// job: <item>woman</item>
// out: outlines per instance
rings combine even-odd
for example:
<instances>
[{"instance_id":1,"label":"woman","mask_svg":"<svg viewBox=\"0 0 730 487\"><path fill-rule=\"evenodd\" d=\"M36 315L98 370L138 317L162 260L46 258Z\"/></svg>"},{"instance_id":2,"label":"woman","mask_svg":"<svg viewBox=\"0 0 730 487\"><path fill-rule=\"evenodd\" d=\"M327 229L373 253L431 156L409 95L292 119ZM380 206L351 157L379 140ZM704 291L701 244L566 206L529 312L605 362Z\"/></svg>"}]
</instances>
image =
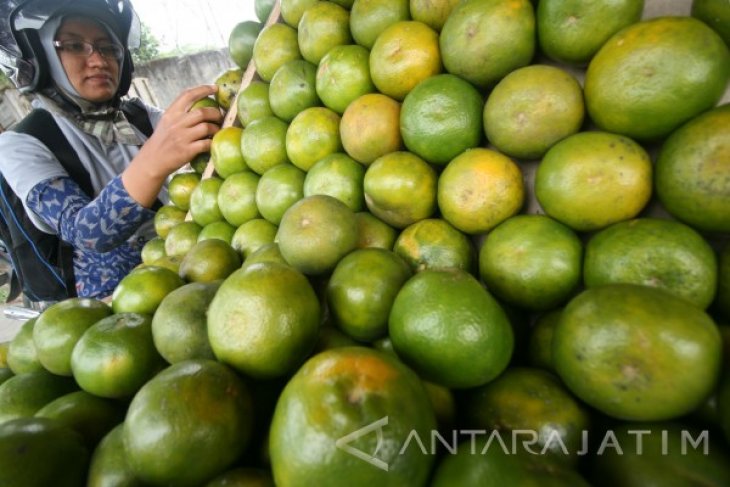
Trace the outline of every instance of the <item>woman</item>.
<instances>
[{"instance_id":1,"label":"woman","mask_svg":"<svg viewBox=\"0 0 730 487\"><path fill-rule=\"evenodd\" d=\"M189 109L195 101L215 93L216 86L199 86L182 93L164 113L145 105L154 132L148 139L128 121L120 108L120 99L128 90L133 69L129 49L137 43L138 20L128 0L10 0L0 18L9 19L0 34L0 62L21 91L35 93L34 106L49 112L90 176L94 197L88 196L70 176L47 146L31 135L9 131L0 135L0 170L15 194L21 199L28 215L37 229L56 235L73 246L73 264L77 296L100 298L110 295L121 278L140 262L140 251L145 242L154 235L152 205L164 195L166 178L199 153L210 150L210 138L218 129L223 115L215 108Z\"/></svg>"}]
</instances>

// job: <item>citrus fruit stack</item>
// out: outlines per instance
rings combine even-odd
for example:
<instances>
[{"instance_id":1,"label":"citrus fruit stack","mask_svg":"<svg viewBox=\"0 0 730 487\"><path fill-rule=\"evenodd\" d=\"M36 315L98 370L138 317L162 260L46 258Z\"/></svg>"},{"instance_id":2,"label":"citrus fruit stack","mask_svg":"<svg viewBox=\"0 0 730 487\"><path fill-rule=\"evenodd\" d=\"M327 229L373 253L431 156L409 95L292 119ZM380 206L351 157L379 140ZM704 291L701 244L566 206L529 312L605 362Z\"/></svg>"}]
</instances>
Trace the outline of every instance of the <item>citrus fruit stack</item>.
<instances>
[{"instance_id":1,"label":"citrus fruit stack","mask_svg":"<svg viewBox=\"0 0 730 487\"><path fill-rule=\"evenodd\" d=\"M56 305L26 324L8 348L7 367L0 377L0 484L16 485L25 466L11 453L27 447L42 477L62 485L60 463L71 484L88 470L89 485L107 485L110 478L155 485L395 485L659 485L730 485L730 359L730 112L726 106L730 64L723 0L690 1L578 0L256 0L257 21L242 21L228 40L232 63L255 71L254 79L235 89L241 69L222 74L219 100L201 101L235 113L212 140L212 149L169 181L170 202L154 216L157 237L144 246L141 265L120 282L109 304L74 299ZM628 450L642 431L647 455ZM210 158L204 173L196 165Z\"/></svg>"}]
</instances>

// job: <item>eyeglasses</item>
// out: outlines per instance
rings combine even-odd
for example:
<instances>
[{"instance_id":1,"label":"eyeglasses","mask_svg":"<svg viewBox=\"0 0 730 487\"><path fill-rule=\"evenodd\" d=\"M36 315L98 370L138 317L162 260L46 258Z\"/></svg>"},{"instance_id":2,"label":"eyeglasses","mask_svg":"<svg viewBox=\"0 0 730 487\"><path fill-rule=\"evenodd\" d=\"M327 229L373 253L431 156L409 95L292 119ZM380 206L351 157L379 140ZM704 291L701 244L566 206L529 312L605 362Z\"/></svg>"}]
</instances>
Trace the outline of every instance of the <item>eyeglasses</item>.
<instances>
[{"instance_id":1,"label":"eyeglasses","mask_svg":"<svg viewBox=\"0 0 730 487\"><path fill-rule=\"evenodd\" d=\"M119 62L123 59L125 49L121 46L112 42L104 41L97 43L92 43L87 41L77 40L67 40L59 41L57 40L52 43L58 49L67 52L72 55L87 58L91 56L94 51L98 52L101 56L107 59L112 58Z\"/></svg>"}]
</instances>

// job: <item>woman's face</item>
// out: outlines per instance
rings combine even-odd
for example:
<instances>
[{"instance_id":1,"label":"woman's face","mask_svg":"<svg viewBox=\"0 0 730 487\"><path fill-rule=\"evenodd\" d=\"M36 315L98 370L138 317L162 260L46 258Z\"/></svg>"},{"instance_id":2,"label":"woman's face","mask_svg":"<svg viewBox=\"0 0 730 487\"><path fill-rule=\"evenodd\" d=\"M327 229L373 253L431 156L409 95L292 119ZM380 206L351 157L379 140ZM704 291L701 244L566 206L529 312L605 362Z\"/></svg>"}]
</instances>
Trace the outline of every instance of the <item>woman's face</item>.
<instances>
[{"instance_id":1,"label":"woman's face","mask_svg":"<svg viewBox=\"0 0 730 487\"><path fill-rule=\"evenodd\" d=\"M71 84L82 98L91 102L102 103L111 100L116 93L119 82L119 61L112 56L104 57L95 49L88 57L82 54L73 53L58 47L57 51L62 65ZM95 22L89 19L71 17L63 21L55 36L55 41L84 41L94 45L113 42L105 29Z\"/></svg>"}]
</instances>

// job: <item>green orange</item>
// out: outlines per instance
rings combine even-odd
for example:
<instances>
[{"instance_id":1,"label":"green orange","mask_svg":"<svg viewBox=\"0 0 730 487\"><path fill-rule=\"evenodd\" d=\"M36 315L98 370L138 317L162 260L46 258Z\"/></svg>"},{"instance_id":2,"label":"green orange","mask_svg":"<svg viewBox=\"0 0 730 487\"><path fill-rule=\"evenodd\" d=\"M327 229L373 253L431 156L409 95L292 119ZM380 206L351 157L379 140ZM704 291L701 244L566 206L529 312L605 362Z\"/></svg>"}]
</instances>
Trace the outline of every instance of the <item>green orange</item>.
<instances>
[{"instance_id":1,"label":"green orange","mask_svg":"<svg viewBox=\"0 0 730 487\"><path fill-rule=\"evenodd\" d=\"M442 29L452 10L459 4L460 0L410 0L409 5L410 14L413 20L422 22L438 32Z\"/></svg>"},{"instance_id":2,"label":"green orange","mask_svg":"<svg viewBox=\"0 0 730 487\"><path fill-rule=\"evenodd\" d=\"M188 282L210 282L224 279L241 266L241 258L229 243L219 239L209 239L198 242L183 258L179 267L179 275Z\"/></svg>"},{"instance_id":3,"label":"green orange","mask_svg":"<svg viewBox=\"0 0 730 487\"><path fill-rule=\"evenodd\" d=\"M257 174L247 171L235 174L225 179L218 190L217 198L218 208L226 222L235 227L237 227L249 220L259 217L259 211L256 205L256 192L260 178Z\"/></svg>"},{"instance_id":4,"label":"green orange","mask_svg":"<svg viewBox=\"0 0 730 487\"><path fill-rule=\"evenodd\" d=\"M333 153L320 160L308 171L304 181L303 192L305 197L317 194L324 194L337 198L355 212L360 211L364 206L363 181L365 172L365 168L344 153Z\"/></svg>"},{"instance_id":5,"label":"green orange","mask_svg":"<svg viewBox=\"0 0 730 487\"><path fill-rule=\"evenodd\" d=\"M730 122L730 104L724 104L693 119L678 129L663 142L655 166L655 186L657 196L663 205L672 215L699 230L709 232L730 232L730 211L727 201L730 196L730 178L726 177L730 169L730 137L727 127Z\"/></svg>"},{"instance_id":6,"label":"green orange","mask_svg":"<svg viewBox=\"0 0 730 487\"><path fill-rule=\"evenodd\" d=\"M260 218L256 218L243 223L235 232L231 242L232 247L239 253L244 260L260 248L266 245L274 242L277 231L277 226L267 220Z\"/></svg>"},{"instance_id":7,"label":"green orange","mask_svg":"<svg viewBox=\"0 0 730 487\"><path fill-rule=\"evenodd\" d=\"M241 138L244 130L239 127L230 126L221 129L214 135L211 144L211 158L217 174L222 178L226 178L232 174L246 170L247 166L244 158L241 152Z\"/></svg>"},{"instance_id":8,"label":"green orange","mask_svg":"<svg viewBox=\"0 0 730 487\"><path fill-rule=\"evenodd\" d=\"M717 382L721 364L721 336L713 320L697 307L660 289L632 284L610 284L586 290L570 301L563 311L553 336L553 359L556 370L565 384L578 398L607 415L618 419L656 421L679 417L697 408L713 390Z\"/></svg>"},{"instance_id":9,"label":"green orange","mask_svg":"<svg viewBox=\"0 0 730 487\"><path fill-rule=\"evenodd\" d=\"M514 344L512 329L506 314L497 301L474 277L462 270L450 269L446 270L425 270L414 275L401 289L394 301L389 320L389 334L396 352L401 359L427 380L452 388L468 388L480 386L496 378L507 366L511 358Z\"/></svg>"},{"instance_id":10,"label":"green orange","mask_svg":"<svg viewBox=\"0 0 730 487\"><path fill-rule=\"evenodd\" d=\"M54 374L66 376L72 376L71 362L72 352L75 346L86 330L100 320L112 314L112 309L105 303L97 299L81 298L68 298L49 307L38 316L33 327L33 339L38 359L45 369Z\"/></svg>"},{"instance_id":11,"label":"green orange","mask_svg":"<svg viewBox=\"0 0 730 487\"><path fill-rule=\"evenodd\" d=\"M166 257L173 258L181 258L197 243L198 237L202 230L202 227L194 221L184 221L171 228L165 240L165 249Z\"/></svg>"},{"instance_id":12,"label":"green orange","mask_svg":"<svg viewBox=\"0 0 730 487\"><path fill-rule=\"evenodd\" d=\"M150 240L146 242L142 249L141 254L142 263L149 265L156 260L161 258L165 256L165 251L164 247L165 243L164 239L159 237L155 237Z\"/></svg>"},{"instance_id":13,"label":"green orange","mask_svg":"<svg viewBox=\"0 0 730 487\"><path fill-rule=\"evenodd\" d=\"M273 114L283 121L290 122L298 113L307 108L322 105L315 89L317 65L305 60L297 59L288 62L281 66L272 77L269 89L269 103Z\"/></svg>"},{"instance_id":14,"label":"green orange","mask_svg":"<svg viewBox=\"0 0 730 487\"><path fill-rule=\"evenodd\" d=\"M168 293L184 284L183 280L174 272L166 268L154 266L147 266L133 270L119 282L112 295L112 308L115 313L129 312L152 315L162 300Z\"/></svg>"},{"instance_id":15,"label":"green orange","mask_svg":"<svg viewBox=\"0 0 730 487\"><path fill-rule=\"evenodd\" d=\"M170 292L161 302L152 319L151 328L154 345L164 359L171 364L191 359L215 359L214 355L208 341L207 332L207 310L220 285L219 281L208 283L197 282L186 284Z\"/></svg>"},{"instance_id":16,"label":"green orange","mask_svg":"<svg viewBox=\"0 0 730 487\"><path fill-rule=\"evenodd\" d=\"M375 87L370 77L369 64L369 51L364 47L357 45L340 45L332 48L321 60L317 68L315 84L317 94L322 101L324 105L338 113L342 114L351 102L363 95L375 91Z\"/></svg>"},{"instance_id":17,"label":"green orange","mask_svg":"<svg viewBox=\"0 0 730 487\"><path fill-rule=\"evenodd\" d=\"M273 115L270 105L269 98L269 84L259 80L254 80L246 87L239 92L237 99L237 117L243 127L246 127L252 121L265 116Z\"/></svg>"},{"instance_id":18,"label":"green orange","mask_svg":"<svg viewBox=\"0 0 730 487\"><path fill-rule=\"evenodd\" d=\"M72 378L53 374L44 369L18 374L8 379L0 385L0 426L16 419L30 417L47 404L55 399L78 389L78 387Z\"/></svg>"},{"instance_id":19,"label":"green orange","mask_svg":"<svg viewBox=\"0 0 730 487\"><path fill-rule=\"evenodd\" d=\"M8 347L6 361L7 359L7 366L15 375L44 369L37 357L37 353L33 339L33 330L36 318L33 318L26 321L20 328L10 342Z\"/></svg>"},{"instance_id":20,"label":"green orange","mask_svg":"<svg viewBox=\"0 0 730 487\"><path fill-rule=\"evenodd\" d=\"M553 60L574 64L586 64L612 35L623 28L636 22L641 18L644 2L632 0L545 0L538 3L536 11L538 42L543 53Z\"/></svg>"},{"instance_id":21,"label":"green orange","mask_svg":"<svg viewBox=\"0 0 730 487\"><path fill-rule=\"evenodd\" d=\"M356 250L341 259L335 268L327 285L327 303L337 326L349 336L357 340L372 341L387 334L388 328L388 318L394 300L399 290L412 273L405 261L393 252L385 249L371 248Z\"/></svg>"},{"instance_id":22,"label":"green orange","mask_svg":"<svg viewBox=\"0 0 730 487\"><path fill-rule=\"evenodd\" d=\"M187 214L187 211L173 205L163 205L155 214L154 221L153 221L156 234L163 239L165 239L172 228L178 224L184 221Z\"/></svg>"},{"instance_id":23,"label":"green orange","mask_svg":"<svg viewBox=\"0 0 730 487\"><path fill-rule=\"evenodd\" d=\"M340 45L346 45L352 42L349 25L349 11L333 2L318 2L304 11L297 27L298 41L302 57L317 66L321 59L333 48Z\"/></svg>"},{"instance_id":24,"label":"green orange","mask_svg":"<svg viewBox=\"0 0 730 487\"><path fill-rule=\"evenodd\" d=\"M660 288L692 303L703 310L714 300L718 279L717 260L710 244L695 230L677 221L654 218L639 218L633 220L617 223L593 235L586 247L584 274L585 285L589 288L612 283L630 283Z\"/></svg>"},{"instance_id":25,"label":"green orange","mask_svg":"<svg viewBox=\"0 0 730 487\"><path fill-rule=\"evenodd\" d=\"M392 250L397 234L395 229L367 211L357 212L355 216L358 229L358 237L357 248L369 248L371 247Z\"/></svg>"},{"instance_id":26,"label":"green orange","mask_svg":"<svg viewBox=\"0 0 730 487\"><path fill-rule=\"evenodd\" d=\"M408 149L430 163L442 166L464 151L479 145L483 137L482 116L484 105L482 96L473 85L456 76L449 74L443 74L428 78L414 87L404 99L400 116L401 133L405 144Z\"/></svg>"},{"instance_id":27,"label":"green orange","mask_svg":"<svg viewBox=\"0 0 730 487\"><path fill-rule=\"evenodd\" d=\"M198 242L210 239L218 239L230 244L232 237L236 230L236 228L226 221L218 221L209 224L202 228L202 229L198 235Z\"/></svg>"},{"instance_id":28,"label":"green orange","mask_svg":"<svg viewBox=\"0 0 730 487\"><path fill-rule=\"evenodd\" d=\"M276 237L282 255L288 263L303 273L315 275L331 271L343 256L354 250L357 242L357 226L353 210L339 200L329 195L313 195L302 199L290 207L283 216Z\"/></svg>"},{"instance_id":29,"label":"green orange","mask_svg":"<svg viewBox=\"0 0 730 487\"><path fill-rule=\"evenodd\" d=\"M232 370L219 362L208 360L189 360L172 365L157 375L143 386L130 403L123 427L123 443L131 471L145 482L160 485L201 485L231 466L248 445L253 425L251 396L248 388Z\"/></svg>"},{"instance_id":30,"label":"green orange","mask_svg":"<svg viewBox=\"0 0 730 487\"><path fill-rule=\"evenodd\" d=\"M256 190L255 201L261 216L275 225L279 224L283 215L288 208L303 197L303 187L306 174L303 170L290 164L281 164L270 169L261 176Z\"/></svg>"},{"instance_id":31,"label":"green orange","mask_svg":"<svg viewBox=\"0 0 730 487\"><path fill-rule=\"evenodd\" d=\"M357 0L352 6L350 18L350 29L355 42L369 50L372 48L378 36L389 26L399 21L405 21L410 19L408 0Z\"/></svg>"},{"instance_id":32,"label":"green orange","mask_svg":"<svg viewBox=\"0 0 730 487\"><path fill-rule=\"evenodd\" d=\"M218 177L211 177L202 180L196 187L191 195L190 204L190 213L194 222L202 227L216 221L222 221L223 219L218 203L218 194L223 183L223 179Z\"/></svg>"},{"instance_id":33,"label":"green orange","mask_svg":"<svg viewBox=\"0 0 730 487\"><path fill-rule=\"evenodd\" d=\"M535 310L550 310L567 301L580 284L582 275L583 247L580 239L570 228L544 215L516 215L504 221L488 234L479 252L479 265L480 275L490 291L505 302L524 308Z\"/></svg>"},{"instance_id":34,"label":"green orange","mask_svg":"<svg viewBox=\"0 0 730 487\"><path fill-rule=\"evenodd\" d=\"M440 49L446 71L462 78L480 88L490 88L510 72L531 62L535 48L535 19L533 7L529 0L500 1L486 0L474 0L467 2L461 2L452 10L443 27L439 39Z\"/></svg>"},{"instance_id":35,"label":"green orange","mask_svg":"<svg viewBox=\"0 0 730 487\"><path fill-rule=\"evenodd\" d=\"M248 20L236 24L230 32L228 40L228 51L231 58L239 67L245 69L252 58L253 52L253 46L258 35L263 26L258 22Z\"/></svg>"}]
</instances>

